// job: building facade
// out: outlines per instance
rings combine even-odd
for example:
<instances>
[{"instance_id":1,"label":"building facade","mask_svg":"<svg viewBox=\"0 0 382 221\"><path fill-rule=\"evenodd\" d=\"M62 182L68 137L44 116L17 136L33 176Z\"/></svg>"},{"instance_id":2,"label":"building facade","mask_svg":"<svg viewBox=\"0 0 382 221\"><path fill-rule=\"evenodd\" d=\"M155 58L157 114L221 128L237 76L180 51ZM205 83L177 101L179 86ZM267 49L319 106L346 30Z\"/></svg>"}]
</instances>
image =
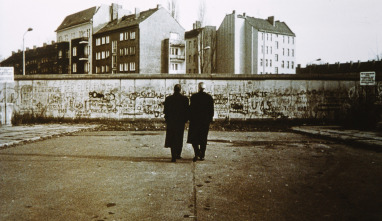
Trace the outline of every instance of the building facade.
<instances>
[{"instance_id":1,"label":"building facade","mask_svg":"<svg viewBox=\"0 0 382 221\"><path fill-rule=\"evenodd\" d=\"M70 53L69 54L69 73L91 74L93 72L92 67L92 40L93 42L92 35L109 22L127 14L131 12L122 9L122 6L113 3L111 6L106 5L102 5L98 7L93 7L67 16L56 30L56 34L57 42L69 42ZM77 53L76 52L86 56L81 57L81 63L73 53ZM79 51L78 45L73 45L72 43L78 44L76 43L81 42L81 51Z\"/></svg>"},{"instance_id":2,"label":"building facade","mask_svg":"<svg viewBox=\"0 0 382 221\"><path fill-rule=\"evenodd\" d=\"M285 22L275 21L273 15L267 19L260 19L248 16L244 14L236 14L234 10L232 14L226 15L217 32L217 73L250 74L296 74L296 36L286 24Z\"/></svg>"},{"instance_id":3,"label":"building facade","mask_svg":"<svg viewBox=\"0 0 382 221\"><path fill-rule=\"evenodd\" d=\"M201 27L200 22L197 21L193 26L193 30L189 31L185 33L186 47L186 60L187 58L186 66L186 70L188 74L194 73L195 74L207 73L210 74L216 72L216 26L209 26Z\"/></svg>"},{"instance_id":4,"label":"building facade","mask_svg":"<svg viewBox=\"0 0 382 221\"><path fill-rule=\"evenodd\" d=\"M186 51L185 47L185 43L184 39L180 38L179 34L177 33L170 33L170 38L164 40L164 44L162 53L164 57L163 60L166 64L162 65L163 69L162 73L177 74L185 74L186 72L186 66L185 55Z\"/></svg>"},{"instance_id":5,"label":"building facade","mask_svg":"<svg viewBox=\"0 0 382 221\"><path fill-rule=\"evenodd\" d=\"M134 73L151 74L160 73L165 70L166 60L166 56L163 56L163 50L164 40L170 38L171 33L178 34L180 40L184 39L184 30L180 25L165 9L158 5L156 8L143 11L136 9L134 13L111 22L94 34L93 39L93 70L97 73Z\"/></svg>"},{"instance_id":6,"label":"building facade","mask_svg":"<svg viewBox=\"0 0 382 221\"><path fill-rule=\"evenodd\" d=\"M69 60L69 42L63 42L57 43L53 41L51 44L44 43L43 47L35 47L32 49L27 48L25 51L25 67L26 75L39 74L63 74L68 72ZM13 52L11 56L5 60L1 62L0 66L9 67L14 67L14 75L23 75L23 53L20 49L18 52Z\"/></svg>"}]
</instances>

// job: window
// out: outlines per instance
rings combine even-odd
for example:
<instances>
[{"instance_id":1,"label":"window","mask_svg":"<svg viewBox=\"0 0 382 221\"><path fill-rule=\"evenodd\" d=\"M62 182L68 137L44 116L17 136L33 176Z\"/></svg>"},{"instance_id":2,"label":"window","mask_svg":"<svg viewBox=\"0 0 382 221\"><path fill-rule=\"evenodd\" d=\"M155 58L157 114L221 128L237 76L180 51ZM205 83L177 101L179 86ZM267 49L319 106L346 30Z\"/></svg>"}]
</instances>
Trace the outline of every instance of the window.
<instances>
[{"instance_id":1,"label":"window","mask_svg":"<svg viewBox=\"0 0 382 221\"><path fill-rule=\"evenodd\" d=\"M275 54L275 61L278 61L278 54Z\"/></svg>"},{"instance_id":2,"label":"window","mask_svg":"<svg viewBox=\"0 0 382 221\"><path fill-rule=\"evenodd\" d=\"M77 71L77 64L75 63L73 63L73 73L76 73Z\"/></svg>"},{"instance_id":3,"label":"window","mask_svg":"<svg viewBox=\"0 0 382 221\"><path fill-rule=\"evenodd\" d=\"M285 36L283 36L283 43L285 43Z\"/></svg>"},{"instance_id":4,"label":"window","mask_svg":"<svg viewBox=\"0 0 382 221\"><path fill-rule=\"evenodd\" d=\"M96 40L96 46L102 45L101 44L101 40L102 39L98 38Z\"/></svg>"},{"instance_id":5,"label":"window","mask_svg":"<svg viewBox=\"0 0 382 221\"><path fill-rule=\"evenodd\" d=\"M179 49L177 48L171 48L171 55L178 55L178 53Z\"/></svg>"},{"instance_id":6,"label":"window","mask_svg":"<svg viewBox=\"0 0 382 221\"><path fill-rule=\"evenodd\" d=\"M296 43L295 42L294 37L292 37L292 44Z\"/></svg>"},{"instance_id":7,"label":"window","mask_svg":"<svg viewBox=\"0 0 382 221\"><path fill-rule=\"evenodd\" d=\"M192 42L191 41L187 42L189 43L189 48L191 48Z\"/></svg>"},{"instance_id":8,"label":"window","mask_svg":"<svg viewBox=\"0 0 382 221\"><path fill-rule=\"evenodd\" d=\"M275 73L278 74L278 67L275 67Z\"/></svg>"},{"instance_id":9,"label":"window","mask_svg":"<svg viewBox=\"0 0 382 221\"><path fill-rule=\"evenodd\" d=\"M276 49L280 48L279 47L279 42L277 40L275 43Z\"/></svg>"},{"instance_id":10,"label":"window","mask_svg":"<svg viewBox=\"0 0 382 221\"><path fill-rule=\"evenodd\" d=\"M122 33L120 33L120 41L123 41L124 37L124 34Z\"/></svg>"},{"instance_id":11,"label":"window","mask_svg":"<svg viewBox=\"0 0 382 221\"><path fill-rule=\"evenodd\" d=\"M124 50L122 49L121 48L119 52L121 57L122 56L124 55Z\"/></svg>"},{"instance_id":12,"label":"window","mask_svg":"<svg viewBox=\"0 0 382 221\"><path fill-rule=\"evenodd\" d=\"M272 46L270 46L270 54L272 54Z\"/></svg>"},{"instance_id":13,"label":"window","mask_svg":"<svg viewBox=\"0 0 382 221\"><path fill-rule=\"evenodd\" d=\"M270 59L270 67L272 67L272 59Z\"/></svg>"},{"instance_id":14,"label":"window","mask_svg":"<svg viewBox=\"0 0 382 221\"><path fill-rule=\"evenodd\" d=\"M290 68L289 64L290 64L288 60L287 63L287 68L289 69Z\"/></svg>"},{"instance_id":15,"label":"window","mask_svg":"<svg viewBox=\"0 0 382 221\"><path fill-rule=\"evenodd\" d=\"M281 67L284 68L285 64L284 66L284 61L282 61L282 63Z\"/></svg>"},{"instance_id":16,"label":"window","mask_svg":"<svg viewBox=\"0 0 382 221\"><path fill-rule=\"evenodd\" d=\"M260 59L260 66L263 66L263 59Z\"/></svg>"},{"instance_id":17,"label":"window","mask_svg":"<svg viewBox=\"0 0 382 221\"><path fill-rule=\"evenodd\" d=\"M102 37L102 45L105 44L106 40L105 37Z\"/></svg>"},{"instance_id":18,"label":"window","mask_svg":"<svg viewBox=\"0 0 382 221\"><path fill-rule=\"evenodd\" d=\"M101 72L104 73L105 71L105 66L102 66L101 68Z\"/></svg>"},{"instance_id":19,"label":"window","mask_svg":"<svg viewBox=\"0 0 382 221\"><path fill-rule=\"evenodd\" d=\"M197 58L195 54L194 57L194 62L197 62Z\"/></svg>"},{"instance_id":20,"label":"window","mask_svg":"<svg viewBox=\"0 0 382 221\"><path fill-rule=\"evenodd\" d=\"M268 67L268 59L266 59L266 67Z\"/></svg>"},{"instance_id":21,"label":"window","mask_svg":"<svg viewBox=\"0 0 382 221\"><path fill-rule=\"evenodd\" d=\"M125 55L129 55L129 51L128 48L124 48L125 54Z\"/></svg>"},{"instance_id":22,"label":"window","mask_svg":"<svg viewBox=\"0 0 382 221\"><path fill-rule=\"evenodd\" d=\"M106 44L109 44L110 43L110 39L109 36L106 36Z\"/></svg>"},{"instance_id":23,"label":"window","mask_svg":"<svg viewBox=\"0 0 382 221\"><path fill-rule=\"evenodd\" d=\"M112 53L115 54L117 53L117 41L112 41Z\"/></svg>"},{"instance_id":24,"label":"window","mask_svg":"<svg viewBox=\"0 0 382 221\"><path fill-rule=\"evenodd\" d=\"M62 57L62 50L59 50L58 57L60 60Z\"/></svg>"},{"instance_id":25,"label":"window","mask_svg":"<svg viewBox=\"0 0 382 221\"><path fill-rule=\"evenodd\" d=\"M268 54L268 46L266 46L266 54Z\"/></svg>"},{"instance_id":26,"label":"window","mask_svg":"<svg viewBox=\"0 0 382 221\"><path fill-rule=\"evenodd\" d=\"M102 59L105 59L105 51L102 51L101 55L102 53Z\"/></svg>"},{"instance_id":27,"label":"window","mask_svg":"<svg viewBox=\"0 0 382 221\"><path fill-rule=\"evenodd\" d=\"M124 63L124 71L128 71L128 63Z\"/></svg>"},{"instance_id":28,"label":"window","mask_svg":"<svg viewBox=\"0 0 382 221\"><path fill-rule=\"evenodd\" d=\"M286 55L290 56L290 49L287 50L288 54Z\"/></svg>"},{"instance_id":29,"label":"window","mask_svg":"<svg viewBox=\"0 0 382 221\"><path fill-rule=\"evenodd\" d=\"M288 36L288 45L290 42L290 36Z\"/></svg>"},{"instance_id":30,"label":"window","mask_svg":"<svg viewBox=\"0 0 382 221\"><path fill-rule=\"evenodd\" d=\"M283 57L285 54L285 49L283 47Z\"/></svg>"},{"instance_id":31,"label":"window","mask_svg":"<svg viewBox=\"0 0 382 221\"><path fill-rule=\"evenodd\" d=\"M172 64L172 70L178 70L178 64Z\"/></svg>"},{"instance_id":32,"label":"window","mask_svg":"<svg viewBox=\"0 0 382 221\"><path fill-rule=\"evenodd\" d=\"M106 51L106 57L107 59L110 55L110 52L108 51Z\"/></svg>"},{"instance_id":33,"label":"window","mask_svg":"<svg viewBox=\"0 0 382 221\"><path fill-rule=\"evenodd\" d=\"M122 72L123 70L123 66L122 62L119 66L119 71Z\"/></svg>"},{"instance_id":34,"label":"window","mask_svg":"<svg viewBox=\"0 0 382 221\"><path fill-rule=\"evenodd\" d=\"M135 55L135 47L130 47L130 55Z\"/></svg>"},{"instance_id":35,"label":"window","mask_svg":"<svg viewBox=\"0 0 382 221\"><path fill-rule=\"evenodd\" d=\"M292 49L292 57L294 57L294 49Z\"/></svg>"},{"instance_id":36,"label":"window","mask_svg":"<svg viewBox=\"0 0 382 221\"><path fill-rule=\"evenodd\" d=\"M130 62L130 71L135 71L135 62Z\"/></svg>"},{"instance_id":37,"label":"window","mask_svg":"<svg viewBox=\"0 0 382 221\"><path fill-rule=\"evenodd\" d=\"M124 35L124 40L128 40L129 38L129 32L125 32Z\"/></svg>"},{"instance_id":38,"label":"window","mask_svg":"<svg viewBox=\"0 0 382 221\"><path fill-rule=\"evenodd\" d=\"M294 62L292 60L291 64L291 68L294 69Z\"/></svg>"},{"instance_id":39,"label":"window","mask_svg":"<svg viewBox=\"0 0 382 221\"><path fill-rule=\"evenodd\" d=\"M99 73L100 71L100 69L97 65L96 69L96 73Z\"/></svg>"},{"instance_id":40,"label":"window","mask_svg":"<svg viewBox=\"0 0 382 221\"><path fill-rule=\"evenodd\" d=\"M73 56L77 56L77 47L73 47Z\"/></svg>"},{"instance_id":41,"label":"window","mask_svg":"<svg viewBox=\"0 0 382 221\"><path fill-rule=\"evenodd\" d=\"M135 31L131 32L130 33L130 39L133 39L131 40L135 39Z\"/></svg>"},{"instance_id":42,"label":"window","mask_svg":"<svg viewBox=\"0 0 382 221\"><path fill-rule=\"evenodd\" d=\"M191 73L191 69L190 70L189 68L188 73Z\"/></svg>"},{"instance_id":43,"label":"window","mask_svg":"<svg viewBox=\"0 0 382 221\"><path fill-rule=\"evenodd\" d=\"M109 66L107 64L105 68L106 73L110 72L109 71Z\"/></svg>"}]
</instances>

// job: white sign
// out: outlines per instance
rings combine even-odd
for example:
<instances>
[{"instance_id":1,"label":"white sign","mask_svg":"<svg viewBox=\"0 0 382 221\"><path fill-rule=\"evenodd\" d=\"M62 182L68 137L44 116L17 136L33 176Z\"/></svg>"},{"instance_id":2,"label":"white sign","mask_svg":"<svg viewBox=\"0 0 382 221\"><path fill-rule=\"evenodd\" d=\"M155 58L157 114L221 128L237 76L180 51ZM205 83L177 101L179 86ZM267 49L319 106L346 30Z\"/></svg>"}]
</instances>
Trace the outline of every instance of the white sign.
<instances>
[{"instance_id":1,"label":"white sign","mask_svg":"<svg viewBox=\"0 0 382 221\"><path fill-rule=\"evenodd\" d=\"M10 83L14 82L14 67L0 67L0 83Z\"/></svg>"},{"instance_id":2,"label":"white sign","mask_svg":"<svg viewBox=\"0 0 382 221\"><path fill-rule=\"evenodd\" d=\"M360 85L365 86L371 85L375 85L375 72L360 72Z\"/></svg>"}]
</instances>

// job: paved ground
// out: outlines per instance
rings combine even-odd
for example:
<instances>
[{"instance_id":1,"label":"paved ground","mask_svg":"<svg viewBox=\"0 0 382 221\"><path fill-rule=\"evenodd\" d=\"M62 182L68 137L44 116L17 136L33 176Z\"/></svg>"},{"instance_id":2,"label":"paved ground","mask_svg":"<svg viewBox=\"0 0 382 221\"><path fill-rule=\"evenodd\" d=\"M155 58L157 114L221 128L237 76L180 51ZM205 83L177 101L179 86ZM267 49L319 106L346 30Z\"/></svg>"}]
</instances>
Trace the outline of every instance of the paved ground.
<instances>
[{"instance_id":1,"label":"paved ground","mask_svg":"<svg viewBox=\"0 0 382 221\"><path fill-rule=\"evenodd\" d=\"M0 220L382 220L382 152L363 148L362 143L349 146L332 139L328 140L292 132L223 132L211 131L209 138L209 144L205 161L192 162L193 152L189 145L185 145L182 159L174 163L170 163L170 150L163 147L165 131L132 132L122 131L92 131L86 129L93 127L88 125L47 125L32 127L33 131L39 133L37 141L21 143L17 145L6 145L3 137L11 128L0 127L2 148L0 148ZM33 139L33 132L23 127L21 136L16 128L12 128L14 134L20 139L28 134L29 139ZM60 130L64 136L50 134L50 139L41 139L44 126L48 131Z\"/></svg>"}]
</instances>

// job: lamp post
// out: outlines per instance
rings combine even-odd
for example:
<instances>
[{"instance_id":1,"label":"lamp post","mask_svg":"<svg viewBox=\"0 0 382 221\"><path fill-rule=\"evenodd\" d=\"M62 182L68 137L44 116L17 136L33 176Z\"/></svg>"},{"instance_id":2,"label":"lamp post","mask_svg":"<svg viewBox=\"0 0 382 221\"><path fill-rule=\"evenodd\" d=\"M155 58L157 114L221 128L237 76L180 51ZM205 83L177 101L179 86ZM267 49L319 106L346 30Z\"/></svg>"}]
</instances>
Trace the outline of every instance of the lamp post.
<instances>
[{"instance_id":1,"label":"lamp post","mask_svg":"<svg viewBox=\"0 0 382 221\"><path fill-rule=\"evenodd\" d=\"M28 32L34 30L32 28L28 28L28 30L24 33L23 38L23 75L25 75L25 46L24 48L25 44L24 46L24 40L25 36L27 33Z\"/></svg>"}]
</instances>

